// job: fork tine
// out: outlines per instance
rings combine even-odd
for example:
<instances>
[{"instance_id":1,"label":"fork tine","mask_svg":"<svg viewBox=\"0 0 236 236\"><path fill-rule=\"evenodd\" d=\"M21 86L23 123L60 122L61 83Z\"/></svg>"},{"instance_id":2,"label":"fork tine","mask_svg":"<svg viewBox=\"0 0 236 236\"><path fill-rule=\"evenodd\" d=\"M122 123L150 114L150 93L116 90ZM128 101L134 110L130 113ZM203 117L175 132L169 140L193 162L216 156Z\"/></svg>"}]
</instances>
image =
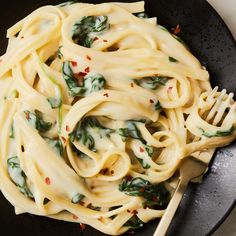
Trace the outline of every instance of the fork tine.
<instances>
[{"instance_id":1,"label":"fork tine","mask_svg":"<svg viewBox=\"0 0 236 236\"><path fill-rule=\"evenodd\" d=\"M227 108L231 108L230 109L232 108L230 107L232 99L234 95L233 93L230 93L227 97L225 101L222 101L220 105L217 110L217 113L213 121L213 125L217 125L221 120Z\"/></svg>"},{"instance_id":2,"label":"fork tine","mask_svg":"<svg viewBox=\"0 0 236 236\"><path fill-rule=\"evenodd\" d=\"M214 99L214 97L218 90L218 86L216 86L210 93L207 98L206 101L210 101L210 100Z\"/></svg>"},{"instance_id":3,"label":"fork tine","mask_svg":"<svg viewBox=\"0 0 236 236\"><path fill-rule=\"evenodd\" d=\"M226 94L226 90L224 89L223 88L222 92L221 92L219 97L215 98L216 101L214 105L211 109L208 115L207 116L206 121L208 121L208 122L214 117L218 110L220 106L221 105L224 98Z\"/></svg>"}]
</instances>

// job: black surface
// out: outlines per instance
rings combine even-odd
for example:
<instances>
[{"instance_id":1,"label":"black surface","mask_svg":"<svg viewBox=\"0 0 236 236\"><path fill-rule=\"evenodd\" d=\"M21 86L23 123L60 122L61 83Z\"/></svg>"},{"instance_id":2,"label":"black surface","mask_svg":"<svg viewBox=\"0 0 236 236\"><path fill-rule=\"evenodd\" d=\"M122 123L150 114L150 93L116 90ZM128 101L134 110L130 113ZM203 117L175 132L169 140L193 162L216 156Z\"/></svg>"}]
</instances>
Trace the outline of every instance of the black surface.
<instances>
[{"instance_id":1,"label":"black surface","mask_svg":"<svg viewBox=\"0 0 236 236\"><path fill-rule=\"evenodd\" d=\"M157 16L159 23L169 28L175 26L178 22L181 27L181 36L187 43L191 50L207 68L211 75L211 80L213 85L218 85L222 88L227 88L229 91L236 92L236 46L235 41L227 28L221 19L211 6L204 0L146 0L146 6L147 12L152 16ZM168 236L199 236L210 235L219 225L228 214L234 205L236 196L236 146L234 142L231 146L218 150L211 164L209 171L201 185L191 184L187 191L168 232ZM58 236L71 235L98 236L102 234L88 227L85 231L81 231L78 224L62 222L27 214L15 216L13 208L0 193L0 235L10 235L21 234L26 236L31 235L37 236L46 235L53 235ZM62 1L38 0L33 0L29 1L23 0L12 0L1 3L0 14L0 53L4 52L6 46L5 33L7 28L33 10L42 5L58 3ZM152 235L156 226L156 222L151 222L141 230L134 234L138 236L144 235ZM103 2L105 1L93 1L86 2Z\"/></svg>"}]
</instances>

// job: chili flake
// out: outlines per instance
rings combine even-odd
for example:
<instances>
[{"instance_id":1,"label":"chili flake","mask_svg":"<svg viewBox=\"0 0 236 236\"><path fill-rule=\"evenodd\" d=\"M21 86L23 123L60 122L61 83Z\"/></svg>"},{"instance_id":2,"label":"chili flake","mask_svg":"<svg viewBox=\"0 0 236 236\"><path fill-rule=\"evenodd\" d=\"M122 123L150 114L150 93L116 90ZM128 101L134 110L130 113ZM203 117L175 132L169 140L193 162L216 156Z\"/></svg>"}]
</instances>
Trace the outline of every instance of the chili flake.
<instances>
[{"instance_id":1,"label":"chili flake","mask_svg":"<svg viewBox=\"0 0 236 236\"><path fill-rule=\"evenodd\" d=\"M130 211L131 210L127 209L127 212L130 213Z\"/></svg>"},{"instance_id":2,"label":"chili flake","mask_svg":"<svg viewBox=\"0 0 236 236\"><path fill-rule=\"evenodd\" d=\"M76 73L75 76L78 77L83 77L87 75L87 73L85 72L78 72L80 73Z\"/></svg>"},{"instance_id":3,"label":"chili flake","mask_svg":"<svg viewBox=\"0 0 236 236\"><path fill-rule=\"evenodd\" d=\"M25 112L25 117L28 121L30 119L30 115L29 112Z\"/></svg>"},{"instance_id":4,"label":"chili flake","mask_svg":"<svg viewBox=\"0 0 236 236\"><path fill-rule=\"evenodd\" d=\"M169 88L168 86L167 93L170 93L172 91L173 87L171 85Z\"/></svg>"},{"instance_id":5,"label":"chili flake","mask_svg":"<svg viewBox=\"0 0 236 236\"><path fill-rule=\"evenodd\" d=\"M69 132L70 130L70 128L67 124L66 126L66 131Z\"/></svg>"},{"instance_id":6,"label":"chili flake","mask_svg":"<svg viewBox=\"0 0 236 236\"><path fill-rule=\"evenodd\" d=\"M137 215L138 213L138 211L137 210L133 210L132 213L133 215Z\"/></svg>"},{"instance_id":7,"label":"chili flake","mask_svg":"<svg viewBox=\"0 0 236 236\"><path fill-rule=\"evenodd\" d=\"M140 187L140 192L143 192L141 193L145 192L145 188L143 186L141 189Z\"/></svg>"},{"instance_id":8,"label":"chili flake","mask_svg":"<svg viewBox=\"0 0 236 236\"><path fill-rule=\"evenodd\" d=\"M171 32L176 35L180 33L181 29L180 31L180 26L181 25L177 24L176 27L171 29Z\"/></svg>"},{"instance_id":9,"label":"chili flake","mask_svg":"<svg viewBox=\"0 0 236 236\"><path fill-rule=\"evenodd\" d=\"M46 177L45 179L45 183L48 185L52 184L51 183L51 181L49 177Z\"/></svg>"},{"instance_id":10,"label":"chili flake","mask_svg":"<svg viewBox=\"0 0 236 236\"><path fill-rule=\"evenodd\" d=\"M104 39L103 42L108 42L108 40Z\"/></svg>"},{"instance_id":11,"label":"chili flake","mask_svg":"<svg viewBox=\"0 0 236 236\"><path fill-rule=\"evenodd\" d=\"M74 220L77 220L78 218L78 216L74 215L72 216Z\"/></svg>"},{"instance_id":12,"label":"chili flake","mask_svg":"<svg viewBox=\"0 0 236 236\"><path fill-rule=\"evenodd\" d=\"M75 61L71 61L72 66L75 67L77 66L77 62Z\"/></svg>"},{"instance_id":13,"label":"chili flake","mask_svg":"<svg viewBox=\"0 0 236 236\"><path fill-rule=\"evenodd\" d=\"M86 55L86 58L89 60L91 60L91 57L88 55Z\"/></svg>"},{"instance_id":14,"label":"chili flake","mask_svg":"<svg viewBox=\"0 0 236 236\"><path fill-rule=\"evenodd\" d=\"M85 224L81 223L80 222L80 227L82 231L85 230L86 226Z\"/></svg>"},{"instance_id":15,"label":"chili flake","mask_svg":"<svg viewBox=\"0 0 236 236\"><path fill-rule=\"evenodd\" d=\"M139 149L142 154L144 152L144 148L142 147L139 148Z\"/></svg>"},{"instance_id":16,"label":"chili flake","mask_svg":"<svg viewBox=\"0 0 236 236\"><path fill-rule=\"evenodd\" d=\"M90 67L86 67L84 71L87 73L91 72L90 71Z\"/></svg>"},{"instance_id":17,"label":"chili flake","mask_svg":"<svg viewBox=\"0 0 236 236\"><path fill-rule=\"evenodd\" d=\"M103 95L103 96L108 97L110 96L108 95L110 94L106 93L104 94Z\"/></svg>"},{"instance_id":18,"label":"chili flake","mask_svg":"<svg viewBox=\"0 0 236 236\"><path fill-rule=\"evenodd\" d=\"M100 38L96 37L92 40L95 41L99 39Z\"/></svg>"},{"instance_id":19,"label":"chili flake","mask_svg":"<svg viewBox=\"0 0 236 236\"><path fill-rule=\"evenodd\" d=\"M61 137L61 138L64 144L66 144L66 138L62 136Z\"/></svg>"}]
</instances>

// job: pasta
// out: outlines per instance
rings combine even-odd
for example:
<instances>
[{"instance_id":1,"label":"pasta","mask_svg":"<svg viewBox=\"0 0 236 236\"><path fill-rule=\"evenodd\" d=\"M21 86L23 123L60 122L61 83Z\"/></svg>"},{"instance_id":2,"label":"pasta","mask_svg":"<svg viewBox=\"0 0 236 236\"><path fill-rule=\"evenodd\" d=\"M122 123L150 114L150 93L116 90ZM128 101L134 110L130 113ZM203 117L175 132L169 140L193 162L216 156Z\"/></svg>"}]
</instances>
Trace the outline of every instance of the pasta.
<instances>
[{"instance_id":1,"label":"pasta","mask_svg":"<svg viewBox=\"0 0 236 236\"><path fill-rule=\"evenodd\" d=\"M148 18L144 13L144 2L90 4L68 2L57 6L46 6L39 8L10 28L7 33L9 41L7 50L0 60L0 185L2 193L15 208L16 214L29 213L81 224L82 229L87 224L109 235L120 235L128 230L138 228L148 221L162 216L174 189L173 176L178 176L178 167L182 159L200 152L229 144L235 139L236 107L232 93L227 94L226 90L211 89L208 72L191 53L179 38L158 24L156 18Z\"/></svg>"}]
</instances>

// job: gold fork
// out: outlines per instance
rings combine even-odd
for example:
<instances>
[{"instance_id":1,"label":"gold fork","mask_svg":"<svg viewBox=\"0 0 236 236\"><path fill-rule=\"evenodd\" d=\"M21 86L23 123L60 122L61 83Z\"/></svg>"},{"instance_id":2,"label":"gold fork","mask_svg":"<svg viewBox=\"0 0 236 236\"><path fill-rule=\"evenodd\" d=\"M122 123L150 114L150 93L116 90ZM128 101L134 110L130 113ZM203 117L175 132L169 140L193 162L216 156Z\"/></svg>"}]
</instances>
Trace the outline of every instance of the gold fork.
<instances>
[{"instance_id":1,"label":"gold fork","mask_svg":"<svg viewBox=\"0 0 236 236\"><path fill-rule=\"evenodd\" d=\"M179 172L180 170L180 179L175 192L163 216L160 221L154 234L154 236L163 236L165 235L168 228L182 198L183 194L184 194L189 182L193 179L202 175L205 171L207 167L207 164L197 159L192 157L188 157L188 158L183 159L180 165Z\"/></svg>"},{"instance_id":2,"label":"gold fork","mask_svg":"<svg viewBox=\"0 0 236 236\"><path fill-rule=\"evenodd\" d=\"M207 165L214 153L214 149L209 149L203 152L193 153L194 159L193 157L189 157L183 160L182 161L179 168L180 174L180 179L175 192L163 216L160 221L154 234L154 236L164 236L176 211L189 182L193 179L202 175L206 170L208 165ZM229 126L229 124L235 125L235 111L236 103L232 101L233 93L227 94L225 89L218 93L218 87L215 87L208 95L205 101L208 113L204 120L209 124L215 126L221 123L221 126L225 125ZM229 134L233 139L234 133ZM195 130L199 130L196 126Z\"/></svg>"}]
</instances>

